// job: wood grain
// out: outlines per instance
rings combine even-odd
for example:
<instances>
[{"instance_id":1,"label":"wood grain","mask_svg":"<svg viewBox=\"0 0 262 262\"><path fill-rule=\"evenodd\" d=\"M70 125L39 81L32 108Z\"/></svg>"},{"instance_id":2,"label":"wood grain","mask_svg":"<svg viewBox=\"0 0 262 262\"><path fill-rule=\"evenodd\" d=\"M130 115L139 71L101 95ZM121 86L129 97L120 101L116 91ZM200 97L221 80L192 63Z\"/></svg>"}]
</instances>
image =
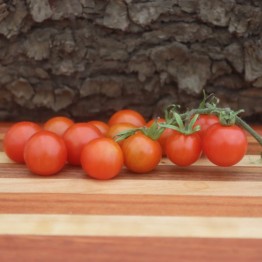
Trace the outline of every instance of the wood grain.
<instances>
[{"instance_id":1,"label":"wood grain","mask_svg":"<svg viewBox=\"0 0 262 262\"><path fill-rule=\"evenodd\" d=\"M173 261L186 262L190 261L201 262L219 262L223 261L254 262L258 262L262 260L262 251L261 253L262 240L258 239L227 239L193 238L169 238L147 237L101 237L49 236L36 236L16 235L14 236L4 236L0 237L0 243L1 261L16 261L18 257L24 259L23 261L31 262L40 261L57 261L61 262L70 261L84 262L89 261L94 261L135 262L168 262Z\"/></svg>"},{"instance_id":2,"label":"wood grain","mask_svg":"<svg viewBox=\"0 0 262 262\"><path fill-rule=\"evenodd\" d=\"M207 196L193 196L149 195L130 195L122 194L120 198L119 195L115 195L101 194L97 195L83 194L59 194L55 193L51 194L35 193L13 194L9 193L4 194L0 194L0 214L82 214L105 215L136 215L181 216L200 216L233 217L262 217L262 197L229 197L221 196L217 197Z\"/></svg>"},{"instance_id":3,"label":"wood grain","mask_svg":"<svg viewBox=\"0 0 262 262\"><path fill-rule=\"evenodd\" d=\"M88 178L80 167L66 166L61 173L51 177L40 177L29 172L25 165L15 164L1 151L0 156L0 261L15 261L18 256L23 261L52 261L54 257L60 261L114 261L262 261L262 165L258 155L261 149L255 140L249 136L248 154L235 166L227 168L216 167L203 157L194 165L187 168L177 167L164 158L154 172L146 174L134 174L124 168L118 178L108 181L98 181ZM3 134L9 128L10 124L0 125L0 152L3 148L2 144ZM262 127L255 127L262 135Z\"/></svg>"},{"instance_id":4,"label":"wood grain","mask_svg":"<svg viewBox=\"0 0 262 262\"><path fill-rule=\"evenodd\" d=\"M120 174L116 179L119 180L127 179L128 180L185 180L194 181L198 180L221 181L262 181L261 171L261 167L257 166L249 167L245 167L237 166L228 168L205 166L193 166L185 168L180 168L176 166L172 165L161 165L152 172L145 174L135 174L129 171L124 168ZM25 165L17 164L12 164L1 164L0 174L0 178L18 178L59 179L89 179L82 169L79 167L74 167L66 166L63 171L56 175L51 177L43 177L37 176L28 171Z\"/></svg>"},{"instance_id":5,"label":"wood grain","mask_svg":"<svg viewBox=\"0 0 262 262\"><path fill-rule=\"evenodd\" d=\"M262 239L262 218L230 217L205 217L171 216L143 216L97 215L78 215L44 214L17 214L13 215L7 214L0 214L0 235L28 235L81 236L109 236L156 237L189 237L212 238L245 238Z\"/></svg>"},{"instance_id":6,"label":"wood grain","mask_svg":"<svg viewBox=\"0 0 262 262\"><path fill-rule=\"evenodd\" d=\"M45 179L37 178L29 179L20 178L12 179L6 178L0 180L0 193L47 193L88 194L113 194L150 195L154 194L159 195L183 195L206 196L233 196L262 197L262 182L238 181L190 181L178 180L174 181L162 180L120 180L116 179L108 181L98 181L90 179Z\"/></svg>"}]
</instances>

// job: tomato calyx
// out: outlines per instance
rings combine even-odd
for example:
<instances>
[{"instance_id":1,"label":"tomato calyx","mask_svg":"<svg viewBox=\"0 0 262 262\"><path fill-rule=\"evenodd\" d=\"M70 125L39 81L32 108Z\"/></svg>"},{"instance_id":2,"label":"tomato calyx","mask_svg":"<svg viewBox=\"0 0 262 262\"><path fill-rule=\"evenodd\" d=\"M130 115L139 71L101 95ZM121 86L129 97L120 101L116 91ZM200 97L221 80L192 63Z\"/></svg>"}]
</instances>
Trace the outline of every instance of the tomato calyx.
<instances>
[{"instance_id":1,"label":"tomato calyx","mask_svg":"<svg viewBox=\"0 0 262 262\"><path fill-rule=\"evenodd\" d=\"M244 112L242 109L237 111L234 111L228 108L228 109L223 110L219 111L218 116L219 116L219 120L222 125L227 126L235 125L237 120L237 118L236 118L238 114Z\"/></svg>"},{"instance_id":2,"label":"tomato calyx","mask_svg":"<svg viewBox=\"0 0 262 262\"><path fill-rule=\"evenodd\" d=\"M181 115L176 112L173 112L174 116L174 120L173 123L170 124L166 123L159 123L158 125L161 127L165 128L169 128L177 131L186 135L190 135L200 130L200 126L199 125L195 125L197 118L198 120L199 114L195 114L191 119L186 118L183 122Z\"/></svg>"},{"instance_id":3,"label":"tomato calyx","mask_svg":"<svg viewBox=\"0 0 262 262\"><path fill-rule=\"evenodd\" d=\"M141 128L141 132L145 135L152 139L153 140L158 140L162 133L164 132L165 128L161 127L159 124L158 120L156 118L153 123L150 127L145 127L145 126Z\"/></svg>"},{"instance_id":4,"label":"tomato calyx","mask_svg":"<svg viewBox=\"0 0 262 262\"><path fill-rule=\"evenodd\" d=\"M160 122L159 124L156 118L153 123L150 127L145 126L137 128L126 130L117 134L114 138L115 142L119 142L133 135L138 132L140 132L142 133L153 140L158 140L162 133L164 132L165 128L161 126L160 127Z\"/></svg>"}]
</instances>

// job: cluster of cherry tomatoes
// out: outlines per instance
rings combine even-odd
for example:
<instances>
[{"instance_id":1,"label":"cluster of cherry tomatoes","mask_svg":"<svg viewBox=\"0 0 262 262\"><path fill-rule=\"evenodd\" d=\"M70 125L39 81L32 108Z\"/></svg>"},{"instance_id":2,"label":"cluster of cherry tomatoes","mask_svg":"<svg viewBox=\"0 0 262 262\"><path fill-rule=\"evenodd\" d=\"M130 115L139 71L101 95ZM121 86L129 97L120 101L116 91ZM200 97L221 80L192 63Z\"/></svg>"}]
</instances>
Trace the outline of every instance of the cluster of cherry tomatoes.
<instances>
[{"instance_id":1,"label":"cluster of cherry tomatoes","mask_svg":"<svg viewBox=\"0 0 262 262\"><path fill-rule=\"evenodd\" d=\"M209 160L217 165L224 166L233 165L242 159L246 152L247 146L246 134L239 126L222 126L215 115L200 115L195 124L200 126L200 131L189 134L184 134L167 127L156 140L142 132L141 127L149 128L155 123L165 123L164 119L160 118L146 122L145 118L137 111L127 109L116 112L112 115L107 123L95 120L83 123L77 123L66 117L53 117L42 125L27 121L15 123L7 132L4 139L4 149L8 157L18 163L25 163L29 170L36 174L46 176L57 174L67 164L81 167L91 177L98 179L111 179L119 174L123 166L135 173L146 173L152 171L159 163L163 156L167 157L178 166L189 166L198 160L203 152ZM133 129L138 130L125 139L117 142L115 139L120 132Z\"/></svg>"}]
</instances>

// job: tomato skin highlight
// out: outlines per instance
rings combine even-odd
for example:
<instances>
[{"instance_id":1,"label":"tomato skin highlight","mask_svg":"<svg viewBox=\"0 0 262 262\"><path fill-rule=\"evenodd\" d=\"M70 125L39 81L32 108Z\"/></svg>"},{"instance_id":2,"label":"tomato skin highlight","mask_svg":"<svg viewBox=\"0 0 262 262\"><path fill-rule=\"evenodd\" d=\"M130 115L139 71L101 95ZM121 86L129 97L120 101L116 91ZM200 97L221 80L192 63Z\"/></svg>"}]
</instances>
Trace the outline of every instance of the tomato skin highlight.
<instances>
[{"instance_id":1,"label":"tomato skin highlight","mask_svg":"<svg viewBox=\"0 0 262 262\"><path fill-rule=\"evenodd\" d=\"M45 130L51 131L52 132L58 135L62 136L69 127L74 124L74 121L69 118L61 116L59 116L51 118L44 123L43 128Z\"/></svg>"},{"instance_id":2,"label":"tomato skin highlight","mask_svg":"<svg viewBox=\"0 0 262 262\"><path fill-rule=\"evenodd\" d=\"M66 162L67 158L67 150L64 142L62 138L56 134L52 133L53 132L43 130L39 132L32 136L26 144L24 152L25 163L29 170L35 174L44 176L48 176L53 175L59 172L64 166Z\"/></svg>"},{"instance_id":3,"label":"tomato skin highlight","mask_svg":"<svg viewBox=\"0 0 262 262\"><path fill-rule=\"evenodd\" d=\"M127 168L132 171L136 173L146 173L152 171L159 163L162 157L162 150L160 145L158 141L155 141L141 133L137 133L124 140L122 145L122 149L124 156L124 163Z\"/></svg>"},{"instance_id":4,"label":"tomato skin highlight","mask_svg":"<svg viewBox=\"0 0 262 262\"><path fill-rule=\"evenodd\" d=\"M103 137L104 138L98 138L93 140L86 145L84 147L81 153L81 164L84 171L91 177L96 179L103 180L111 179L117 176L120 172L123 166L123 153L120 146L112 139Z\"/></svg>"},{"instance_id":5,"label":"tomato skin highlight","mask_svg":"<svg viewBox=\"0 0 262 262\"><path fill-rule=\"evenodd\" d=\"M93 125L92 124L84 123L77 123L68 128L63 137L67 148L68 154L68 162L73 165L81 165L80 156L81 156L81 152L83 148L86 144L94 139L98 138L103 136L99 129Z\"/></svg>"},{"instance_id":6,"label":"tomato skin highlight","mask_svg":"<svg viewBox=\"0 0 262 262\"><path fill-rule=\"evenodd\" d=\"M228 126L224 126L219 123L211 126L207 131L204 138L203 143L203 150L206 156L210 161L216 165L226 167L234 165L242 159L246 153L248 144L245 132L241 128L236 125Z\"/></svg>"},{"instance_id":7,"label":"tomato skin highlight","mask_svg":"<svg viewBox=\"0 0 262 262\"><path fill-rule=\"evenodd\" d=\"M198 133L197 132L189 135L186 135L182 133L177 132L168 137L167 141L166 142L166 149L167 157L175 164L183 167L188 166L194 163L200 158L202 151L202 142L200 137Z\"/></svg>"},{"instance_id":8,"label":"tomato skin highlight","mask_svg":"<svg viewBox=\"0 0 262 262\"><path fill-rule=\"evenodd\" d=\"M3 144L4 150L7 156L12 160L18 163L23 163L25 162L24 157L24 149L27 142L30 138L33 135L43 129L39 125L33 122L25 121L23 121L13 124L6 133L4 139Z\"/></svg>"},{"instance_id":9,"label":"tomato skin highlight","mask_svg":"<svg viewBox=\"0 0 262 262\"><path fill-rule=\"evenodd\" d=\"M111 116L108 122L108 125L111 126L114 124L121 123L128 123L132 124L137 127L141 127L145 125L146 123L146 122L143 116L138 112L134 110L128 109L124 109L116 112Z\"/></svg>"}]
</instances>

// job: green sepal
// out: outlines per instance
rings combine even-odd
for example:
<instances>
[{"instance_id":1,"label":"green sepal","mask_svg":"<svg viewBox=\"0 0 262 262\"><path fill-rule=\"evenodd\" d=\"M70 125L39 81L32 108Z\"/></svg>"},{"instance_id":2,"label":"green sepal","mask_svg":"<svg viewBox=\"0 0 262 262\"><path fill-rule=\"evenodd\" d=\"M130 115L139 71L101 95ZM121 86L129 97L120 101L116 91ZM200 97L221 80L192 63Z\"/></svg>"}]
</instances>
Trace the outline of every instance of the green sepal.
<instances>
[{"instance_id":1,"label":"green sepal","mask_svg":"<svg viewBox=\"0 0 262 262\"><path fill-rule=\"evenodd\" d=\"M159 124L156 118L155 120L151 126L149 127L143 127L141 130L145 135L149 137L153 140L158 140L162 133L164 132L165 128L164 128L159 125L160 123Z\"/></svg>"},{"instance_id":2,"label":"green sepal","mask_svg":"<svg viewBox=\"0 0 262 262\"><path fill-rule=\"evenodd\" d=\"M230 109L231 108L227 108L225 109L220 111L219 114L218 113L220 123L225 126L235 125L236 123L236 118L238 114L244 112L244 110L243 109L236 111L236 112Z\"/></svg>"},{"instance_id":3,"label":"green sepal","mask_svg":"<svg viewBox=\"0 0 262 262\"><path fill-rule=\"evenodd\" d=\"M120 142L120 141L124 140L133 135L139 130L142 128L133 128L135 129L130 129L120 132L115 136L113 138L116 142Z\"/></svg>"},{"instance_id":4,"label":"green sepal","mask_svg":"<svg viewBox=\"0 0 262 262\"><path fill-rule=\"evenodd\" d=\"M197 114L191 119L189 123L185 125L180 115L176 113L174 115L176 123L176 124L159 123L159 126L166 128L171 128L169 129L175 130L179 132L184 134L189 135L193 133L197 132L200 130L200 126L199 125L195 126L194 125L199 115Z\"/></svg>"},{"instance_id":5,"label":"green sepal","mask_svg":"<svg viewBox=\"0 0 262 262\"><path fill-rule=\"evenodd\" d=\"M185 130L185 126L180 115L178 113L174 113L174 117L176 122L177 123L179 128L181 131Z\"/></svg>"}]
</instances>

